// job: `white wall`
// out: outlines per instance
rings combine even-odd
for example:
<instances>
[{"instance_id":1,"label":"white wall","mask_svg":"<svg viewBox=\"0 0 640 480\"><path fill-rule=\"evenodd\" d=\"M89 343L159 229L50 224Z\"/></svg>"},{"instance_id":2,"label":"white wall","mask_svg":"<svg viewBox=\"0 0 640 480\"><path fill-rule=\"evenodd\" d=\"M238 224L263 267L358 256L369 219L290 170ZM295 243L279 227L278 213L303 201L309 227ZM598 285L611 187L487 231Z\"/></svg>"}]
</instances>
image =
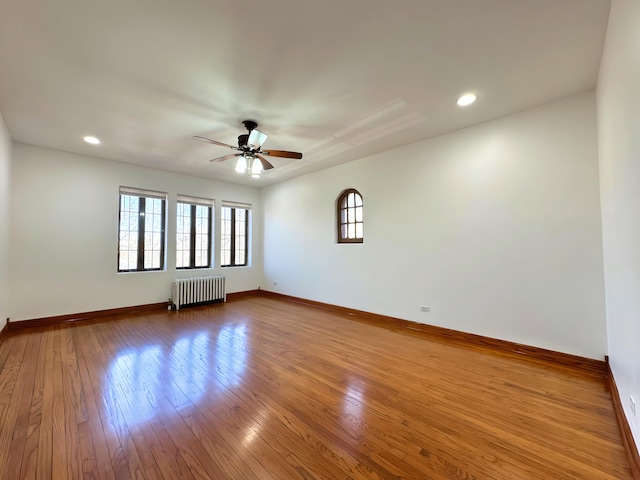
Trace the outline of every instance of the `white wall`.
<instances>
[{"instance_id":1,"label":"white wall","mask_svg":"<svg viewBox=\"0 0 640 480\"><path fill-rule=\"evenodd\" d=\"M0 331L6 324L6 318L9 317L8 302L8 287L9 283L8 264L9 253L8 240L10 205L9 201L11 148L12 142L0 113Z\"/></svg>"},{"instance_id":2,"label":"white wall","mask_svg":"<svg viewBox=\"0 0 640 480\"><path fill-rule=\"evenodd\" d=\"M599 359L606 355L606 337L594 93L590 92L516 115L349 163L262 189L265 270L262 288L290 295ZM360 245L336 245L335 199L347 187L357 188L363 196L365 208L365 242ZM431 313L420 313L420 304L431 306Z\"/></svg>"},{"instance_id":3,"label":"white wall","mask_svg":"<svg viewBox=\"0 0 640 480\"><path fill-rule=\"evenodd\" d=\"M169 297L171 280L178 277L224 274L227 278L227 292L257 289L260 283L262 268L261 245L261 211L259 190L143 168L55 150L15 143L13 147L11 179L10 270L10 316L12 321L167 301ZM252 267L182 271L175 272L175 230L176 198L179 194L215 199L216 205L214 229L216 265L219 261L219 238L220 201L227 200L253 204ZM118 199L120 185L169 193L168 209L167 270L162 272L117 273Z\"/></svg>"},{"instance_id":4,"label":"white wall","mask_svg":"<svg viewBox=\"0 0 640 480\"><path fill-rule=\"evenodd\" d=\"M613 0L606 42L597 90L601 194L608 336L610 361L623 406L636 441L640 446L640 421L631 413L629 396L633 395L640 411L640 97L637 90L640 85L640 3L636 0Z\"/></svg>"}]
</instances>

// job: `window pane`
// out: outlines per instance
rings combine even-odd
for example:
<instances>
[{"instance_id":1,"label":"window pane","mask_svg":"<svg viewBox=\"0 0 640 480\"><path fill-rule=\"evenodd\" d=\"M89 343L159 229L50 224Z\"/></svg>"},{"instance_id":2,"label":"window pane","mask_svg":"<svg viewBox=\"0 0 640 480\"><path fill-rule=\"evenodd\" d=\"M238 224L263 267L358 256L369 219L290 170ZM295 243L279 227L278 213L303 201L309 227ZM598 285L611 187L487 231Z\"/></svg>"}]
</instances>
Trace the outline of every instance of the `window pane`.
<instances>
[{"instance_id":1,"label":"window pane","mask_svg":"<svg viewBox=\"0 0 640 480\"><path fill-rule=\"evenodd\" d=\"M232 231L231 214L231 208L227 207L223 207L221 210L221 265L226 266L231 265L231 235Z\"/></svg>"},{"instance_id":2,"label":"window pane","mask_svg":"<svg viewBox=\"0 0 640 480\"><path fill-rule=\"evenodd\" d=\"M246 243L248 211L245 209L236 209L236 241L235 250L236 256L234 264L238 265L246 265L246 248L245 250Z\"/></svg>"},{"instance_id":3,"label":"window pane","mask_svg":"<svg viewBox=\"0 0 640 480\"><path fill-rule=\"evenodd\" d=\"M204 267L208 266L207 263L207 258L203 251L202 253L202 251L196 253L195 264L196 267Z\"/></svg>"},{"instance_id":4,"label":"window pane","mask_svg":"<svg viewBox=\"0 0 640 480\"><path fill-rule=\"evenodd\" d=\"M342 192L338 200L339 207L337 208L338 232L338 242L350 243L352 241L363 239L363 219L364 215L362 198L358 192L352 189L349 189Z\"/></svg>"},{"instance_id":5,"label":"window pane","mask_svg":"<svg viewBox=\"0 0 640 480\"><path fill-rule=\"evenodd\" d=\"M144 269L157 269L161 268L160 256L161 246L163 240L162 231L162 200L154 198L145 198L145 215L144 226L145 230L144 245Z\"/></svg>"},{"instance_id":6,"label":"window pane","mask_svg":"<svg viewBox=\"0 0 640 480\"><path fill-rule=\"evenodd\" d=\"M194 264L195 267L209 267L209 229L210 221L209 217L212 208L200 205L194 205L196 218L195 229L195 241Z\"/></svg>"},{"instance_id":7,"label":"window pane","mask_svg":"<svg viewBox=\"0 0 640 480\"><path fill-rule=\"evenodd\" d=\"M120 210L119 241L118 248L119 252L118 265L118 270L135 270L137 267L137 258L138 222L139 214L137 197L133 197L129 195L120 195Z\"/></svg>"},{"instance_id":8,"label":"window pane","mask_svg":"<svg viewBox=\"0 0 640 480\"><path fill-rule=\"evenodd\" d=\"M244 233L244 222L236 220L236 221L234 225L234 229L236 237L239 235L243 235Z\"/></svg>"},{"instance_id":9,"label":"window pane","mask_svg":"<svg viewBox=\"0 0 640 480\"><path fill-rule=\"evenodd\" d=\"M200 267L204 267L208 266L208 235L201 234L196 236L196 251L195 266Z\"/></svg>"},{"instance_id":10,"label":"window pane","mask_svg":"<svg viewBox=\"0 0 640 480\"><path fill-rule=\"evenodd\" d=\"M149 269L153 268L152 259L152 252L150 251L145 251L144 254L144 267L145 269Z\"/></svg>"},{"instance_id":11,"label":"window pane","mask_svg":"<svg viewBox=\"0 0 640 480\"><path fill-rule=\"evenodd\" d=\"M127 211L122 211L120 218L120 231L124 230L129 231L128 227L130 222L130 218L131 214Z\"/></svg>"},{"instance_id":12,"label":"window pane","mask_svg":"<svg viewBox=\"0 0 640 480\"><path fill-rule=\"evenodd\" d=\"M139 219L139 214L137 210L136 210L134 215L130 215L129 218L129 230L133 232L137 232L138 231Z\"/></svg>"},{"instance_id":13,"label":"window pane","mask_svg":"<svg viewBox=\"0 0 640 480\"><path fill-rule=\"evenodd\" d=\"M131 252L137 252L138 238L138 233L137 231L129 234L129 243L124 247L127 249Z\"/></svg>"},{"instance_id":14,"label":"window pane","mask_svg":"<svg viewBox=\"0 0 640 480\"><path fill-rule=\"evenodd\" d=\"M177 205L176 232L176 268L190 268L190 249L191 245L190 241L191 229L191 205L186 203L178 202Z\"/></svg>"},{"instance_id":15,"label":"window pane","mask_svg":"<svg viewBox=\"0 0 640 480\"><path fill-rule=\"evenodd\" d=\"M223 207L221 213L222 217L221 228L221 265L226 266L243 265L247 263L247 254L246 247L248 231L248 226L249 211L243 208ZM203 236L203 241L210 242L208 236Z\"/></svg>"},{"instance_id":16,"label":"window pane","mask_svg":"<svg viewBox=\"0 0 640 480\"><path fill-rule=\"evenodd\" d=\"M179 202L177 211L176 264L177 268L201 268L210 266L210 256L209 252L210 244L210 236L209 236L212 208L208 206ZM229 212L223 210L222 215L222 229L223 235L230 222L225 220Z\"/></svg>"},{"instance_id":17,"label":"window pane","mask_svg":"<svg viewBox=\"0 0 640 480\"><path fill-rule=\"evenodd\" d=\"M120 252L119 261L120 270L128 270L135 269L137 264L137 256L135 252L131 253L126 251L124 252Z\"/></svg>"},{"instance_id":18,"label":"window pane","mask_svg":"<svg viewBox=\"0 0 640 480\"><path fill-rule=\"evenodd\" d=\"M235 240L235 246L236 252L242 251L244 248L244 236L238 235L236 235Z\"/></svg>"},{"instance_id":19,"label":"window pane","mask_svg":"<svg viewBox=\"0 0 640 480\"><path fill-rule=\"evenodd\" d=\"M164 237L163 233L164 227L164 200L157 198L142 197L128 194L120 194L120 216L118 240L119 255L118 260L118 271L145 269L158 269L162 267L162 254L164 247ZM142 249L139 253L139 235L143 235ZM142 266L138 262L140 254L142 258ZM139 211L143 204L144 211Z\"/></svg>"},{"instance_id":20,"label":"window pane","mask_svg":"<svg viewBox=\"0 0 640 480\"><path fill-rule=\"evenodd\" d=\"M176 254L176 268L183 268L187 265L184 264L184 252L182 251L177 251Z\"/></svg>"}]
</instances>

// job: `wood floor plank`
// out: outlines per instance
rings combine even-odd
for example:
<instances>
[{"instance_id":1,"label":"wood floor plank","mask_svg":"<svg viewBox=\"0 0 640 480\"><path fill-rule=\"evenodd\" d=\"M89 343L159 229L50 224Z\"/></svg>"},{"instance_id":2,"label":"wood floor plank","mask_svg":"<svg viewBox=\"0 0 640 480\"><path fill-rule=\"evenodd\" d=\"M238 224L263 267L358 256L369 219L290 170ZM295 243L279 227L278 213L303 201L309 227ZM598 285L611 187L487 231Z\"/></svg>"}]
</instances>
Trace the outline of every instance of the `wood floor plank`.
<instances>
[{"instance_id":1,"label":"wood floor plank","mask_svg":"<svg viewBox=\"0 0 640 480\"><path fill-rule=\"evenodd\" d=\"M149 470L149 454L142 443L136 446L137 430L132 437L127 420L127 415L131 415L132 408L139 408L141 405L131 406L134 379L136 373L126 361L115 363L111 370L104 371L107 388L102 388L100 392L103 409L101 414L107 419L106 425L117 438L119 446L114 452L115 455L124 457L124 464L128 470L128 477L134 479L151 479L156 478L155 472ZM104 325L97 325L98 342L94 342L95 351L102 353L101 363L104 367L109 360L113 361L118 351L115 343L109 340L109 332L104 330ZM126 475L117 471L118 477ZM85 358L88 353L85 349Z\"/></svg>"},{"instance_id":2,"label":"wood floor plank","mask_svg":"<svg viewBox=\"0 0 640 480\"><path fill-rule=\"evenodd\" d=\"M36 471L36 479L41 480L47 480L52 478L52 472L53 462L52 458L53 452L53 404L52 400L53 394L54 350L54 339L57 329L54 327L49 329L42 329L42 333L33 333L43 335L45 339L44 347L44 375L45 379L42 394L41 421L40 425Z\"/></svg>"},{"instance_id":3,"label":"wood floor plank","mask_svg":"<svg viewBox=\"0 0 640 480\"><path fill-rule=\"evenodd\" d=\"M85 395L94 446L99 465L101 478L127 480L131 478L128 462L119 439L113 428L109 424L113 421L104 402L101 386L104 382L103 377L103 367L106 361L106 357L97 339L96 333L84 326L78 326L82 331L78 345L82 352L81 358L79 362L83 388Z\"/></svg>"},{"instance_id":4,"label":"wood floor plank","mask_svg":"<svg viewBox=\"0 0 640 480\"><path fill-rule=\"evenodd\" d=\"M81 395L84 400L85 413L81 416L78 426L82 468L84 478L111 480L115 479L109 453L110 449L104 433L102 422L95 403L96 401L90 375L82 349L78 348L86 341L86 329L79 327L71 330L74 341L77 364L77 373L79 377L81 391Z\"/></svg>"},{"instance_id":5,"label":"wood floor plank","mask_svg":"<svg viewBox=\"0 0 640 480\"><path fill-rule=\"evenodd\" d=\"M100 479L109 480L115 480L114 465L118 466L121 462L116 459L116 455L110 453L120 449L119 443L113 438L109 440L105 434L104 429L98 408L85 358L79 358L79 373L81 377L86 400L88 419L79 426L82 428L83 435L89 429L88 434L93 445L95 458L96 469Z\"/></svg>"},{"instance_id":6,"label":"wood floor plank","mask_svg":"<svg viewBox=\"0 0 640 480\"><path fill-rule=\"evenodd\" d=\"M7 461L3 462L2 453L0 449L0 465L4 465L5 474L10 478L18 478L20 473L22 459L25 447L31 401L32 397L35 372L34 368L28 368L24 359L32 357L37 350L36 340L26 338L25 350L19 349L23 357L15 356L12 370L16 372L16 378L20 380L12 390L2 423L2 437L11 438L7 453L3 456ZM0 445L5 445L8 440L0 438ZM7 393L3 388L3 397Z\"/></svg>"},{"instance_id":7,"label":"wood floor plank","mask_svg":"<svg viewBox=\"0 0 640 480\"><path fill-rule=\"evenodd\" d=\"M22 330L8 335L0 350L0 480L75 478L108 480L133 479L238 479L249 480L316 479L372 480L429 478L435 480L462 479L631 479L605 380L597 375L493 350L485 346L453 344L390 325L267 297L247 297L232 302L165 313L122 315L94 321Z\"/></svg>"},{"instance_id":8,"label":"wood floor plank","mask_svg":"<svg viewBox=\"0 0 640 480\"><path fill-rule=\"evenodd\" d=\"M20 474L18 478L23 479L31 479L36 478L38 455L42 418L43 395L45 380L45 370L47 346L45 335L35 336L34 334L33 340L38 346L37 352L34 356L29 358L29 362L33 362L32 368L35 374L32 397L29 406L29 421L26 434L25 445L22 457Z\"/></svg>"}]
</instances>

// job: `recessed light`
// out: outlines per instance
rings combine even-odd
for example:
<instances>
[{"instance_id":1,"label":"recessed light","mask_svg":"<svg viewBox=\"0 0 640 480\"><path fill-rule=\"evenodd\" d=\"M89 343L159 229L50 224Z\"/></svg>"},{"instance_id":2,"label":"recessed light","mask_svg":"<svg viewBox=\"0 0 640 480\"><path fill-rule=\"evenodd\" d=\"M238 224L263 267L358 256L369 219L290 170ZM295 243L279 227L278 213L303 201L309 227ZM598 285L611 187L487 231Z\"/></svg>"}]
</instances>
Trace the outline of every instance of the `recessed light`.
<instances>
[{"instance_id":1,"label":"recessed light","mask_svg":"<svg viewBox=\"0 0 640 480\"><path fill-rule=\"evenodd\" d=\"M94 145L96 145L101 143L99 139L95 137L91 136L86 136L83 138L85 142Z\"/></svg>"},{"instance_id":2,"label":"recessed light","mask_svg":"<svg viewBox=\"0 0 640 480\"><path fill-rule=\"evenodd\" d=\"M476 98L477 98L475 94L471 93L468 93L463 95L457 100L457 104L460 106L466 106L470 105L475 102Z\"/></svg>"}]
</instances>

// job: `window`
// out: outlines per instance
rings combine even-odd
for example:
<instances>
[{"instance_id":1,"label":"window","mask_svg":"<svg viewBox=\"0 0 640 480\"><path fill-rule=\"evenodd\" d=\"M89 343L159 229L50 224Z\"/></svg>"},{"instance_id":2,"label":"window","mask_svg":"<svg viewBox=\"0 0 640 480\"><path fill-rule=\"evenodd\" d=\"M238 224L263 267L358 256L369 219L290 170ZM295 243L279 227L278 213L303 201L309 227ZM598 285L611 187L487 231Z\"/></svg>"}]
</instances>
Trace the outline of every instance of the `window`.
<instances>
[{"instance_id":1,"label":"window","mask_svg":"<svg viewBox=\"0 0 640 480\"><path fill-rule=\"evenodd\" d=\"M248 265L248 237L249 223L250 205L238 204L227 202L223 202L221 213L221 267L244 266Z\"/></svg>"},{"instance_id":2,"label":"window","mask_svg":"<svg viewBox=\"0 0 640 480\"><path fill-rule=\"evenodd\" d=\"M120 192L118 259L118 272L160 270L164 269L165 233L165 216L166 194L129 188L121 187Z\"/></svg>"},{"instance_id":3,"label":"window","mask_svg":"<svg viewBox=\"0 0 640 480\"><path fill-rule=\"evenodd\" d=\"M183 196L179 195L177 205L176 244L176 268L181 269L207 268L211 267L212 209L213 201L209 200Z\"/></svg>"},{"instance_id":4,"label":"window","mask_svg":"<svg viewBox=\"0 0 640 480\"><path fill-rule=\"evenodd\" d=\"M347 189L341 193L337 201L338 237L338 243L363 243L363 205L362 196L354 189Z\"/></svg>"}]
</instances>

